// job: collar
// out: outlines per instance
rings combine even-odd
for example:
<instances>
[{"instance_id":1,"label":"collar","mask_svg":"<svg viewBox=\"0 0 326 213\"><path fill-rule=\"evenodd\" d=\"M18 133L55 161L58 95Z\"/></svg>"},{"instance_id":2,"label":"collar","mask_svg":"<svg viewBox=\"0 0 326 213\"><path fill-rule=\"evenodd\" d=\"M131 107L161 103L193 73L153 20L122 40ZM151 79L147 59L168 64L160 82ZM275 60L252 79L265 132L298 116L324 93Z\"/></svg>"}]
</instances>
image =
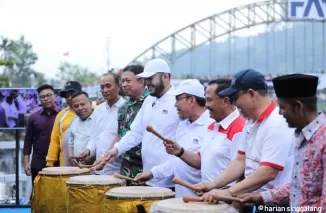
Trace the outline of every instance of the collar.
<instances>
[{"instance_id":1,"label":"collar","mask_svg":"<svg viewBox=\"0 0 326 213\"><path fill-rule=\"evenodd\" d=\"M43 107L41 107L40 112L40 114L46 113L46 112ZM57 113L59 112L59 110L56 106L54 109L53 108L51 114L53 111Z\"/></svg>"},{"instance_id":2,"label":"collar","mask_svg":"<svg viewBox=\"0 0 326 213\"><path fill-rule=\"evenodd\" d=\"M208 121L209 120L210 120L209 110L205 110L201 116L196 120L193 123L199 126L206 125ZM190 124L191 124L189 120L190 119L187 119L187 123Z\"/></svg>"},{"instance_id":3,"label":"collar","mask_svg":"<svg viewBox=\"0 0 326 213\"><path fill-rule=\"evenodd\" d=\"M300 138L301 136L303 141L303 137L308 141L309 141L318 129L326 122L326 118L324 113L319 113L318 117L316 118L309 124L305 127L303 128L301 132L296 132L296 136Z\"/></svg>"},{"instance_id":4,"label":"collar","mask_svg":"<svg viewBox=\"0 0 326 213\"><path fill-rule=\"evenodd\" d=\"M119 100L111 107L108 105L107 101L105 101L105 106L110 109L113 107L115 107L119 108L123 105L124 101L124 99L120 96Z\"/></svg>"},{"instance_id":5,"label":"collar","mask_svg":"<svg viewBox=\"0 0 326 213\"><path fill-rule=\"evenodd\" d=\"M84 120L82 120L82 119L78 117L80 121L84 122L88 120L93 120L94 116L94 110L93 108L91 115Z\"/></svg>"},{"instance_id":6,"label":"collar","mask_svg":"<svg viewBox=\"0 0 326 213\"><path fill-rule=\"evenodd\" d=\"M255 123L260 123L268 117L269 117L276 107L276 105L274 101L271 102L271 103L257 119Z\"/></svg>"},{"instance_id":7,"label":"collar","mask_svg":"<svg viewBox=\"0 0 326 213\"><path fill-rule=\"evenodd\" d=\"M240 114L238 110L239 109L236 109L221 121L219 123L215 122L211 124L208 128L210 129L208 130L213 130L219 127L220 126L225 130L227 130L231 123L240 116ZM219 125L216 125L217 124Z\"/></svg>"},{"instance_id":8,"label":"collar","mask_svg":"<svg viewBox=\"0 0 326 213\"><path fill-rule=\"evenodd\" d=\"M136 100L132 101L128 96L128 104L132 105L137 103L138 102L144 101L150 93L148 89L146 87L144 91L141 96L141 97Z\"/></svg>"},{"instance_id":9,"label":"collar","mask_svg":"<svg viewBox=\"0 0 326 213\"><path fill-rule=\"evenodd\" d=\"M158 100L163 100L174 93L175 89L173 85L171 85L170 89L161 97L159 98L155 98Z\"/></svg>"}]
</instances>

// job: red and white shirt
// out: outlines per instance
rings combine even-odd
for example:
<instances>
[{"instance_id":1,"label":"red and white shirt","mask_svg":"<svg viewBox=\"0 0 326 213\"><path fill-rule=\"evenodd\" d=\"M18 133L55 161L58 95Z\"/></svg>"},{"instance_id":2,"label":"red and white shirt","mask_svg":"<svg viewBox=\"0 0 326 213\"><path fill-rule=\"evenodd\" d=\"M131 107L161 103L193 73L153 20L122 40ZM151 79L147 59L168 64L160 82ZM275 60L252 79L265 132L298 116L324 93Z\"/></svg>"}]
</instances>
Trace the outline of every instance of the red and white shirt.
<instances>
[{"instance_id":1,"label":"red and white shirt","mask_svg":"<svg viewBox=\"0 0 326 213\"><path fill-rule=\"evenodd\" d=\"M279 114L279 109L273 101L264 112L259 117L255 122L248 120L244 128L244 133L243 135L244 139L240 145L238 154L245 155L246 159L245 177L247 177L251 174L258 168L261 166L268 166L279 170L279 172L275 179L269 182L257 191L263 191L277 187L290 182L294 160L294 129L288 127L287 123L283 116Z\"/></svg>"},{"instance_id":2,"label":"red and white shirt","mask_svg":"<svg viewBox=\"0 0 326 213\"><path fill-rule=\"evenodd\" d=\"M238 145L241 139L241 133L243 129L245 122L245 118L241 117L239 111L236 109L224 119L218 123L215 122L209 125L207 134L200 149L199 155L201 156L201 170L202 182L211 182L223 172L229 165L236 155L238 149Z\"/></svg>"}]
</instances>

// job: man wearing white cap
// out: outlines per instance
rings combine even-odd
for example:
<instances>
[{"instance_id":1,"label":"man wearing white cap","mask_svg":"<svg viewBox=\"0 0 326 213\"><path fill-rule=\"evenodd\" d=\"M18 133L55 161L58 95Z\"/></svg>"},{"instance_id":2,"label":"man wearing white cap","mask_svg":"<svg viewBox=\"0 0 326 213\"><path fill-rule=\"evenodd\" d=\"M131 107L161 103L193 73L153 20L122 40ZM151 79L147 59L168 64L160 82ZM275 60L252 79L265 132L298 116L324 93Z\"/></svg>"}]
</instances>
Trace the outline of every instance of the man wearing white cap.
<instances>
[{"instance_id":1,"label":"man wearing white cap","mask_svg":"<svg viewBox=\"0 0 326 213\"><path fill-rule=\"evenodd\" d=\"M219 79L210 82L206 92L206 106L209 111L210 117L214 119L215 121L211 123L205 133L206 137L204 139L199 152L184 151L181 145L171 140L166 140L165 144L167 152L178 157L193 168L201 169L201 179L197 182L210 182L212 181L223 172L235 157L237 153L239 144L242 138L242 132L245 122L244 118L240 114L236 107L232 103L229 97L220 97L217 93L229 87L232 81L228 79Z\"/></svg>"},{"instance_id":2,"label":"man wearing white cap","mask_svg":"<svg viewBox=\"0 0 326 213\"><path fill-rule=\"evenodd\" d=\"M181 82L175 92L176 98L175 106L179 114L180 119L182 120L179 124L176 134L176 141L186 150L190 152L198 152L202 144L204 137L207 133L208 125L214 121L210 118L208 110L205 109L205 94L204 87L197 79L189 79ZM135 178L135 181L147 181L153 178L166 178L177 177L186 181L191 184L195 184L201 181L201 173L199 169L191 167L177 157L175 157L158 166L156 166L151 169L138 174ZM189 189L179 185L175 185L176 198L181 197L185 195L194 196L196 195Z\"/></svg>"},{"instance_id":3,"label":"man wearing white cap","mask_svg":"<svg viewBox=\"0 0 326 213\"><path fill-rule=\"evenodd\" d=\"M171 138L175 140L176 136L176 130L180 120L176 108L174 107L175 101L175 95L172 93L176 90L171 86L170 79L170 69L167 63L161 59L153 59L146 64L143 73L136 76L146 80L146 84L150 92L150 96L147 97L144 102L135 119L126 135L122 137L120 141L106 154L106 161L109 162L114 158L124 153L142 142L141 154L143 163L143 170L145 171L150 169L165 162L174 157L166 153L163 141L151 133L146 131L146 127L150 125L158 132L165 137ZM171 179L153 179L145 184L160 187L173 188L174 186Z\"/></svg>"}]
</instances>

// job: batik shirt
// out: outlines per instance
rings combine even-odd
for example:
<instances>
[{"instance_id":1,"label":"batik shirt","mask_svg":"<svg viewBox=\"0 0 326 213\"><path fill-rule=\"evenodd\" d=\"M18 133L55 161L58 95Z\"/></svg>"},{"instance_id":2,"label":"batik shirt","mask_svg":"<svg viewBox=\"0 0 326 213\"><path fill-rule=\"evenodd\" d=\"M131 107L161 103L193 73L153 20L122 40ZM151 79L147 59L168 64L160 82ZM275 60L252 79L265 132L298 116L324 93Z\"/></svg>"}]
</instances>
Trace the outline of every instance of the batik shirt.
<instances>
[{"instance_id":1,"label":"batik shirt","mask_svg":"<svg viewBox=\"0 0 326 213\"><path fill-rule=\"evenodd\" d=\"M326 213L326 119L324 114L320 114L317 118L296 135L295 162L293 170L291 183L261 193L263 199L265 204L272 203L280 204L289 202L293 212L295 212L293 208L301 208L302 212L319 212Z\"/></svg>"},{"instance_id":2,"label":"batik shirt","mask_svg":"<svg viewBox=\"0 0 326 213\"><path fill-rule=\"evenodd\" d=\"M127 99L126 103L119 109L118 114L118 133L121 139L130 129L130 127L142 105L145 99L149 95L149 91L146 89L142 95L139 99L134 101ZM122 155L121 174L129 177L134 178L137 174L142 172L143 168L141 154L141 143L134 147Z\"/></svg>"}]
</instances>

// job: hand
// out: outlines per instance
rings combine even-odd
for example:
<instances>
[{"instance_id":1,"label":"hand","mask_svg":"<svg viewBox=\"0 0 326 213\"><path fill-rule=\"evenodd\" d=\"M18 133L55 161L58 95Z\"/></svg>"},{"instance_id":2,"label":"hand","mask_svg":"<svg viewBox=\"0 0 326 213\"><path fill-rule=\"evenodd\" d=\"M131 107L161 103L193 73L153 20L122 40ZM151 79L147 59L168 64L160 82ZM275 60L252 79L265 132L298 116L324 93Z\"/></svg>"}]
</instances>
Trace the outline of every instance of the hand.
<instances>
[{"instance_id":1,"label":"hand","mask_svg":"<svg viewBox=\"0 0 326 213\"><path fill-rule=\"evenodd\" d=\"M92 165L95 161L95 159L96 161L95 156L91 156L93 157L89 156L87 157L86 157L83 163L86 165Z\"/></svg>"},{"instance_id":2,"label":"hand","mask_svg":"<svg viewBox=\"0 0 326 213\"><path fill-rule=\"evenodd\" d=\"M181 147L175 142L169 139L167 139L164 141L164 145L166 148L166 152L169 154L174 155L178 155L180 153L181 149Z\"/></svg>"},{"instance_id":3,"label":"hand","mask_svg":"<svg viewBox=\"0 0 326 213\"><path fill-rule=\"evenodd\" d=\"M85 158L90 155L90 151L91 150L87 149L79 155L79 158L83 159L84 158Z\"/></svg>"},{"instance_id":4,"label":"hand","mask_svg":"<svg viewBox=\"0 0 326 213\"><path fill-rule=\"evenodd\" d=\"M221 200L223 199L220 199L220 196L225 196L232 197L231 192L230 194L229 190L224 190L214 189L210 191L209 192L204 194L201 198L204 202L213 203L217 203Z\"/></svg>"},{"instance_id":5,"label":"hand","mask_svg":"<svg viewBox=\"0 0 326 213\"><path fill-rule=\"evenodd\" d=\"M241 203L249 203L264 204L263 201L262 197L259 192L253 192L251 193L246 193L238 196L238 198L240 198Z\"/></svg>"},{"instance_id":6,"label":"hand","mask_svg":"<svg viewBox=\"0 0 326 213\"><path fill-rule=\"evenodd\" d=\"M145 171L141 173L138 173L134 179L136 183L137 182L138 182L142 184L143 183L152 179L153 177L153 175L151 171L149 170L150 171Z\"/></svg>"},{"instance_id":7,"label":"hand","mask_svg":"<svg viewBox=\"0 0 326 213\"><path fill-rule=\"evenodd\" d=\"M69 156L69 159L72 165L76 167L80 166L79 165L79 164L76 158L72 157L74 156Z\"/></svg>"},{"instance_id":8,"label":"hand","mask_svg":"<svg viewBox=\"0 0 326 213\"><path fill-rule=\"evenodd\" d=\"M24 166L25 173L28 177L29 176L31 175L31 170L29 162L28 164L27 162Z\"/></svg>"},{"instance_id":9,"label":"hand","mask_svg":"<svg viewBox=\"0 0 326 213\"><path fill-rule=\"evenodd\" d=\"M212 190L216 187L215 186L214 182L201 182L203 183L199 183L193 186L197 189L194 191L193 192L200 196L201 196L205 193L203 192L207 192Z\"/></svg>"},{"instance_id":10,"label":"hand","mask_svg":"<svg viewBox=\"0 0 326 213\"><path fill-rule=\"evenodd\" d=\"M92 171L99 170L103 169L106 163L110 163L114 160L116 155L118 154L118 150L115 148L112 149L106 153L106 156L105 156L94 163L92 168L91 169Z\"/></svg>"}]
</instances>

